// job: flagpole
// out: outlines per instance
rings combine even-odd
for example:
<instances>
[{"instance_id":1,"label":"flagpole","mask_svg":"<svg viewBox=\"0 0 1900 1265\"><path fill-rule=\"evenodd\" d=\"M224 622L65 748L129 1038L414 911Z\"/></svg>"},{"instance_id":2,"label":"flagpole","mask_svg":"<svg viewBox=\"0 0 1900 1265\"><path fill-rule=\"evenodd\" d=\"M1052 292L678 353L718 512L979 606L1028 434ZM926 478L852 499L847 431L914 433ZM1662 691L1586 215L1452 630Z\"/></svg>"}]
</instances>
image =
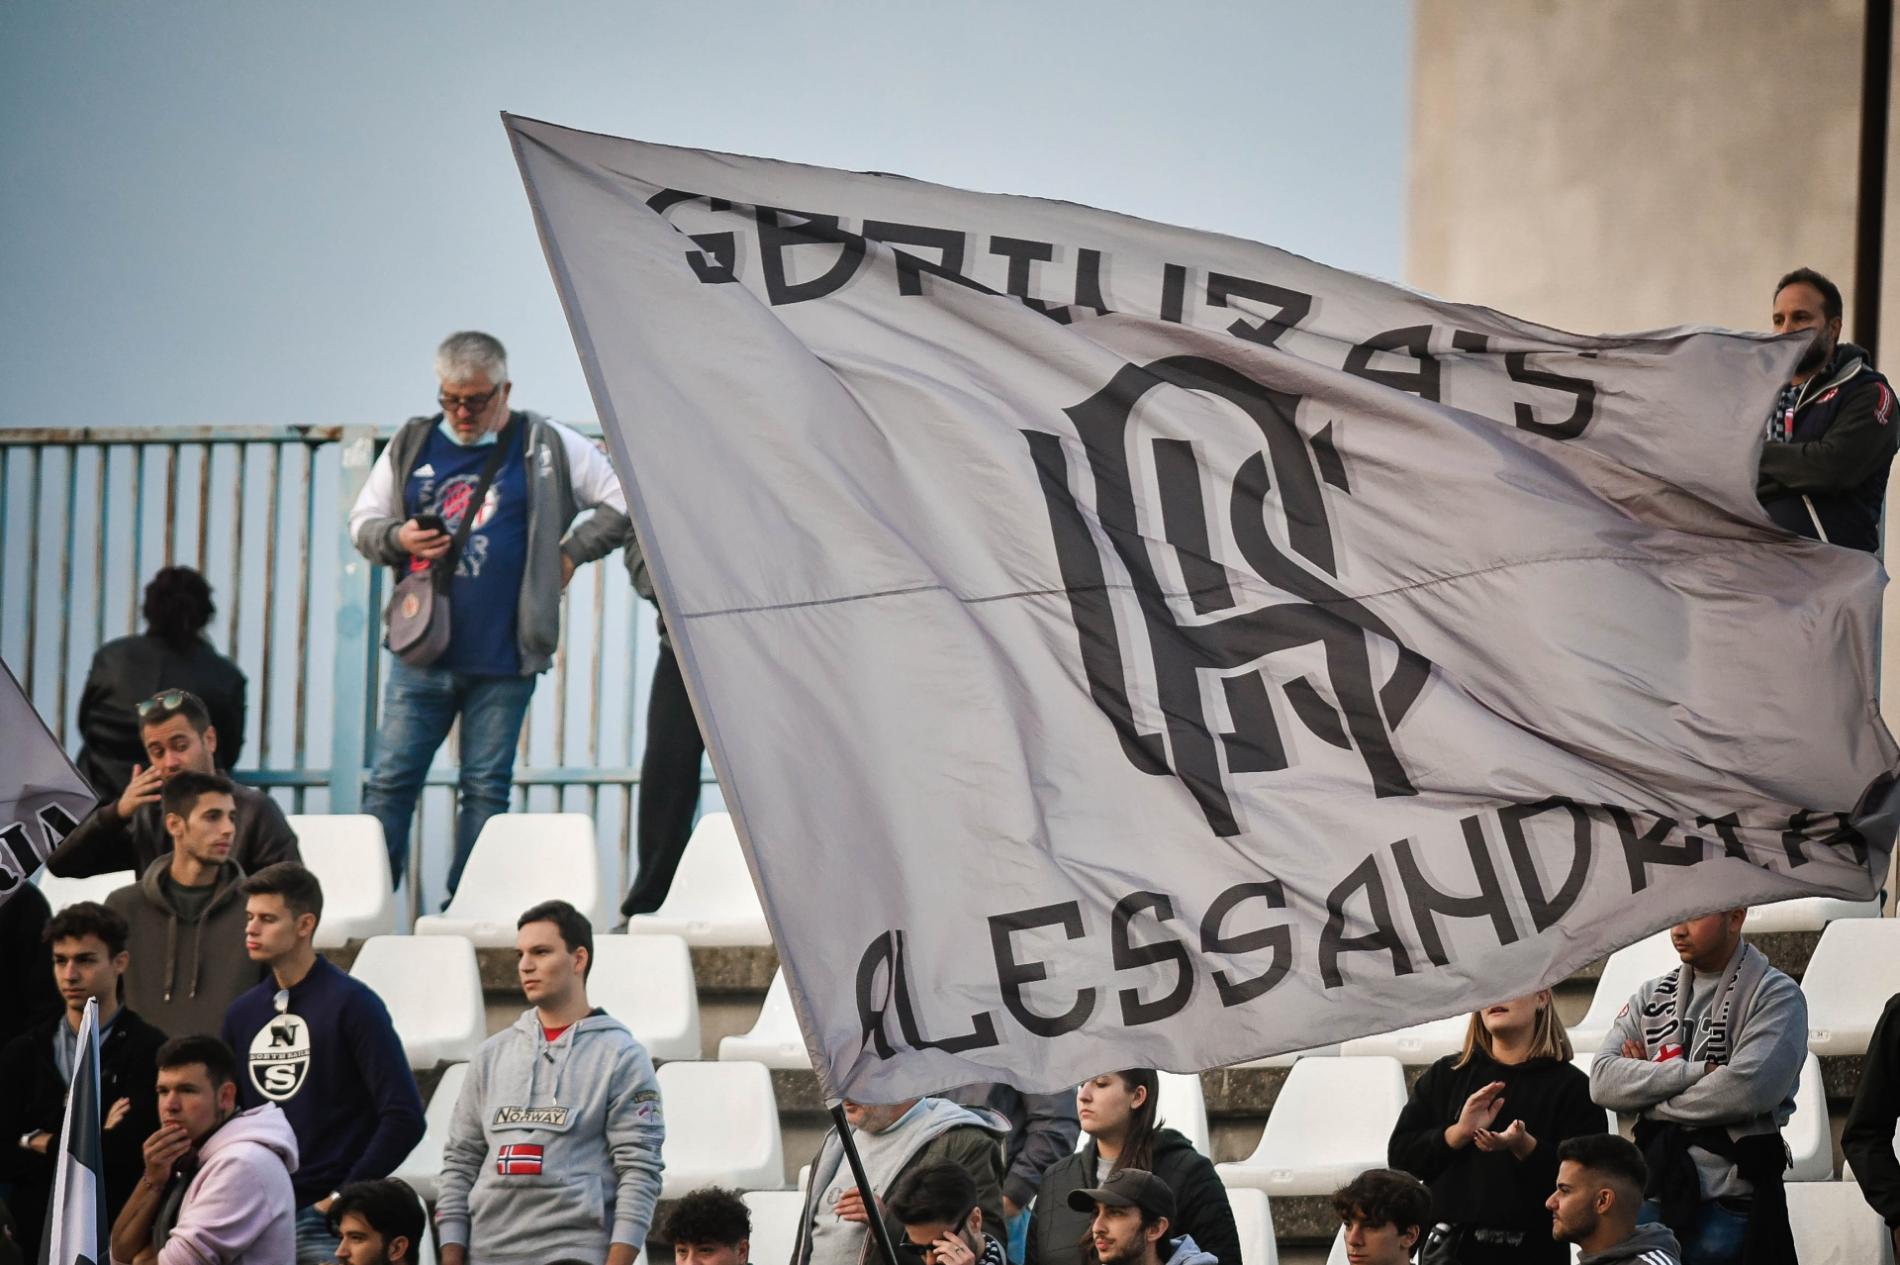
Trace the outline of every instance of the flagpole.
<instances>
[{"instance_id":1,"label":"flagpole","mask_svg":"<svg viewBox=\"0 0 1900 1265\"><path fill-rule=\"evenodd\" d=\"M861 1197L873 1238L877 1242L885 1265L898 1265L895 1248L890 1238L884 1218L855 1145L850 1125L841 1102L832 1106L830 1110L848 1162Z\"/></svg>"}]
</instances>

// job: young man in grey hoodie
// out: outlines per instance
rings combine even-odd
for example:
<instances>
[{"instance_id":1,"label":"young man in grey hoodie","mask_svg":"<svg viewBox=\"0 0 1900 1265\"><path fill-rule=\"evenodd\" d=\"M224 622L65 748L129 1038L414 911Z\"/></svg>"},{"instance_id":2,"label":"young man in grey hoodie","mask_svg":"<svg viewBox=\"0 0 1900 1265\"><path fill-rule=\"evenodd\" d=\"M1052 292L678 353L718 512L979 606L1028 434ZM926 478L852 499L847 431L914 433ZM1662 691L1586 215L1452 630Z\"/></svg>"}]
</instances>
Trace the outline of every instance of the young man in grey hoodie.
<instances>
[{"instance_id":1,"label":"young man in grey hoodie","mask_svg":"<svg viewBox=\"0 0 1900 1265\"><path fill-rule=\"evenodd\" d=\"M1617 1262L1630 1262L1634 1265L1681 1265L1680 1251L1674 1234L1662 1223L1637 1224L1648 1176L1647 1167L1635 1145L1612 1133L1567 1138L1557 1149L1560 1162L1555 1190L1544 1205L1552 1214L1552 1238L1575 1245L1582 1253L1579 1265L1612 1265Z\"/></svg>"},{"instance_id":2,"label":"young man in grey hoodie","mask_svg":"<svg viewBox=\"0 0 1900 1265\"><path fill-rule=\"evenodd\" d=\"M476 1055L455 1108L443 1157L436 1217L442 1265L559 1265L568 1261L631 1265L644 1247L661 1184L664 1126L657 1083L649 1054L622 1023L589 1005L585 980L593 955L592 930L584 916L563 900L530 907L518 920L518 977L531 1007L508 1029L489 1038Z\"/></svg>"},{"instance_id":3,"label":"young man in grey hoodie","mask_svg":"<svg viewBox=\"0 0 1900 1265\"><path fill-rule=\"evenodd\" d=\"M1191 1236L1170 1237L1169 1231L1175 1212L1174 1194L1168 1185L1152 1173L1127 1167L1114 1173L1098 1188L1071 1190L1067 1201L1072 1210L1092 1214L1090 1238L1099 1265L1229 1265L1197 1247Z\"/></svg>"},{"instance_id":4,"label":"young man in grey hoodie","mask_svg":"<svg viewBox=\"0 0 1900 1265\"><path fill-rule=\"evenodd\" d=\"M1643 1220L1659 1220L1674 1231L1691 1265L1794 1259L1783 1182L1787 1154L1779 1130L1789 1120L1806 1050L1807 1011L1799 986L1743 940L1744 908L1689 919L1670 930L1682 967L1641 986L1618 1016L1590 1070L1591 1096L1599 1106L1639 1115L1634 1136L1649 1172Z\"/></svg>"},{"instance_id":5,"label":"young man in grey hoodie","mask_svg":"<svg viewBox=\"0 0 1900 1265\"><path fill-rule=\"evenodd\" d=\"M125 1003L165 1033L218 1035L228 1006L259 980L262 971L243 951L245 908L241 888L247 874L232 857L239 820L232 783L220 775L186 771L173 776L163 788L163 821L173 845L150 863L137 882L112 892L103 903L127 923L130 965L122 978Z\"/></svg>"}]
</instances>

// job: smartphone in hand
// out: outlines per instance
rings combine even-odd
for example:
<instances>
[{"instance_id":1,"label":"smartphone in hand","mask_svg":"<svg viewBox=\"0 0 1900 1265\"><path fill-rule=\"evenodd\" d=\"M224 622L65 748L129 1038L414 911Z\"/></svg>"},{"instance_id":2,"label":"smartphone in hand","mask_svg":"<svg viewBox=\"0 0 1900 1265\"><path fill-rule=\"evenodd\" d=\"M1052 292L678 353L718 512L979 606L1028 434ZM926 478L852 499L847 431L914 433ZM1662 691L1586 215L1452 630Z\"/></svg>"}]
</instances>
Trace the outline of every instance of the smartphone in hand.
<instances>
[{"instance_id":1,"label":"smartphone in hand","mask_svg":"<svg viewBox=\"0 0 1900 1265\"><path fill-rule=\"evenodd\" d=\"M439 514L418 514L413 517L413 521L423 530L448 534L448 528L444 519Z\"/></svg>"}]
</instances>

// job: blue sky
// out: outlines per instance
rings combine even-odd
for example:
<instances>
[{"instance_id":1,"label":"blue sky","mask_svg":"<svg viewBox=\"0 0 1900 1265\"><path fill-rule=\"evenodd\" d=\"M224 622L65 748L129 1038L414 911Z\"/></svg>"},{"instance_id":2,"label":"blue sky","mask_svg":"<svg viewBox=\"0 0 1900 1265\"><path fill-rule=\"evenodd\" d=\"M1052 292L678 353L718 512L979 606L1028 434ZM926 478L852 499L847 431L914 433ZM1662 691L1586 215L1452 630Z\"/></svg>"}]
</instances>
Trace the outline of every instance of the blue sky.
<instances>
[{"instance_id":1,"label":"blue sky","mask_svg":"<svg viewBox=\"0 0 1900 1265\"><path fill-rule=\"evenodd\" d=\"M1401 263L1411 21L1406 0L1232 3L752 4L253 3L174 0L162 5L36 0L0 6L0 295L1 425L392 422L431 407L430 349L450 328L487 327L509 343L518 404L573 419L593 415L497 116L501 109L644 139L906 175L979 189L1051 196L1255 238L1345 267L1397 278Z\"/></svg>"}]
</instances>

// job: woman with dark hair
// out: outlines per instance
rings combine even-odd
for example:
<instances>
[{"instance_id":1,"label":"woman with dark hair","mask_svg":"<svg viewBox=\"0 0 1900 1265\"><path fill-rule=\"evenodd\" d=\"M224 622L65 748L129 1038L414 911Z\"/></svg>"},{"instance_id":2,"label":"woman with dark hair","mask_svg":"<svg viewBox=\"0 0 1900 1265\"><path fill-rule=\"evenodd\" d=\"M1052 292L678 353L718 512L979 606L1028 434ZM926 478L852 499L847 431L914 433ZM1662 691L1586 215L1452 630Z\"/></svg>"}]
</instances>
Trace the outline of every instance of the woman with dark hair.
<instances>
[{"instance_id":1,"label":"woman with dark hair","mask_svg":"<svg viewBox=\"0 0 1900 1265\"><path fill-rule=\"evenodd\" d=\"M189 567L176 566L160 569L145 588L142 609L147 625L145 632L104 643L96 652L78 706L78 725L83 744L76 762L98 795L110 801L120 796L132 775L132 766L146 763L137 714L138 704L169 688L189 691L205 703L216 735L214 757L218 769L227 771L235 765L244 739L247 681L243 673L205 640L204 631L215 612L211 589L201 574Z\"/></svg>"},{"instance_id":2,"label":"woman with dark hair","mask_svg":"<svg viewBox=\"0 0 1900 1265\"><path fill-rule=\"evenodd\" d=\"M1556 1181L1559 1145L1569 1137L1605 1132L1606 1112L1591 1101L1588 1076L1572 1064L1573 1049L1548 989L1487 1007L1471 1015L1462 1051L1440 1059L1422 1073L1389 1141L1389 1164L1421 1179L1431 1189L1433 1234L1452 1241L1444 1258L1465 1265L1562 1265L1569 1260L1568 1246L1552 1239L1545 1202Z\"/></svg>"},{"instance_id":3,"label":"woman with dark hair","mask_svg":"<svg viewBox=\"0 0 1900 1265\"><path fill-rule=\"evenodd\" d=\"M1170 1240L1186 1235L1223 1265L1241 1265L1238 1233L1227 1194L1210 1159L1197 1153L1184 1135L1160 1124L1157 1073L1150 1068L1100 1074L1077 1088L1077 1113L1086 1142L1077 1152L1055 1162L1045 1171L1028 1230L1025 1265L1094 1265L1090 1216L1068 1207L1069 1192L1097 1187L1111 1174L1127 1167L1149 1171L1162 1180L1174 1194L1177 1216L1167 1233Z\"/></svg>"}]
</instances>

